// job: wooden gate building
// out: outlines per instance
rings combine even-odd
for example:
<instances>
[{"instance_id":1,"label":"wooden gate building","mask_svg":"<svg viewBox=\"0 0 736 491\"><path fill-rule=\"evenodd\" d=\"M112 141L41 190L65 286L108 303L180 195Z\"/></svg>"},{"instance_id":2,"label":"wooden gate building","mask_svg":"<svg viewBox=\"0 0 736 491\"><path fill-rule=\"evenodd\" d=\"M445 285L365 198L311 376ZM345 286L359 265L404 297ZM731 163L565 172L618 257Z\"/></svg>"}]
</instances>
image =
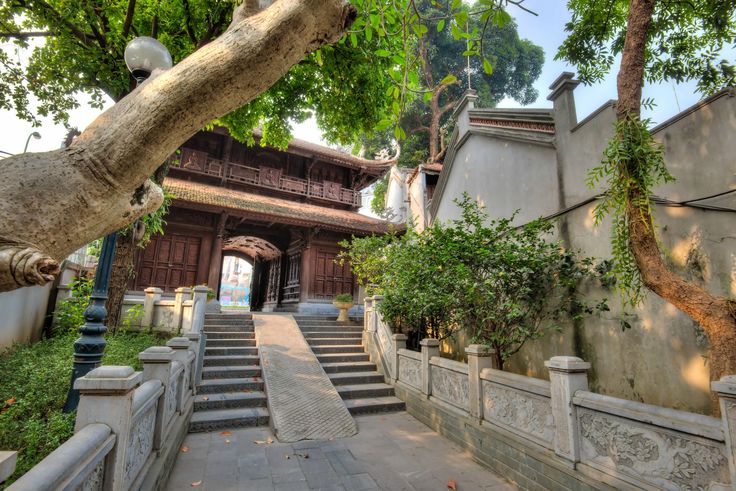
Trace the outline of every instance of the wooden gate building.
<instances>
[{"instance_id":1,"label":"wooden gate building","mask_svg":"<svg viewBox=\"0 0 736 491\"><path fill-rule=\"evenodd\" d=\"M214 131L198 133L185 143L175 156L164 185L175 197L168 216L164 235L156 237L136 257L136 275L129 288L138 292L152 285L172 293L177 287L205 284L218 291L223 257L231 254L252 263L251 306L253 310L315 312L327 310L336 294L344 293L357 294L356 285L348 265L340 266L334 261L339 251L338 242L349 237L386 233L392 225L386 221L359 214L361 191L385 171L393 162L369 160L303 141L293 140L285 151L257 145L250 147L236 141L223 129L217 127Z\"/></svg>"}]
</instances>

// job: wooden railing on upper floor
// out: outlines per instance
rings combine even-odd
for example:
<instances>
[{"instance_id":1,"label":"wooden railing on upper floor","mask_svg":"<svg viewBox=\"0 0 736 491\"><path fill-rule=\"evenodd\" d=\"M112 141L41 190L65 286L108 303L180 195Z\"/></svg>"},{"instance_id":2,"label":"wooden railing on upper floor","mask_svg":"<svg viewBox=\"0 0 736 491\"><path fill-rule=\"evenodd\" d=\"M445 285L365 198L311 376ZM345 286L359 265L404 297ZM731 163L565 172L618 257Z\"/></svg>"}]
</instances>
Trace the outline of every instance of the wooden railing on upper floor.
<instances>
[{"instance_id":1,"label":"wooden railing on upper floor","mask_svg":"<svg viewBox=\"0 0 736 491\"><path fill-rule=\"evenodd\" d=\"M361 206L361 192L342 187L339 183L320 182L289 176L283 176L281 169L265 166L253 167L224 160L211 158L207 153L188 149L182 149L181 154L170 157L171 164L179 168L193 173L215 177L227 181L278 190L283 192L357 206Z\"/></svg>"}]
</instances>

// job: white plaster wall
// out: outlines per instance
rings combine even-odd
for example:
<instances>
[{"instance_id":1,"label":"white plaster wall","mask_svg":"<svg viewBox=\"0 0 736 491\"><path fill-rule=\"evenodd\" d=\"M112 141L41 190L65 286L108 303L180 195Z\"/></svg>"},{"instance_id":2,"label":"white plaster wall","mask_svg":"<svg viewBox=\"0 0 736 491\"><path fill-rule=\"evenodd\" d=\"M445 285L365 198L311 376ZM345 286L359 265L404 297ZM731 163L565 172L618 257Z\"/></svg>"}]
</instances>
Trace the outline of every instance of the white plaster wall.
<instances>
[{"instance_id":1,"label":"white plaster wall","mask_svg":"<svg viewBox=\"0 0 736 491\"><path fill-rule=\"evenodd\" d=\"M390 220L396 223L405 223L407 216L407 202L406 187L405 183L406 179L406 171L393 166L389 172L389 180L386 195L386 207L390 212Z\"/></svg>"},{"instance_id":2,"label":"white plaster wall","mask_svg":"<svg viewBox=\"0 0 736 491\"><path fill-rule=\"evenodd\" d=\"M0 293L0 348L8 347L15 343L25 343L38 340L41 334L48 301L51 283L43 287L39 286L22 288L13 291Z\"/></svg>"}]
</instances>

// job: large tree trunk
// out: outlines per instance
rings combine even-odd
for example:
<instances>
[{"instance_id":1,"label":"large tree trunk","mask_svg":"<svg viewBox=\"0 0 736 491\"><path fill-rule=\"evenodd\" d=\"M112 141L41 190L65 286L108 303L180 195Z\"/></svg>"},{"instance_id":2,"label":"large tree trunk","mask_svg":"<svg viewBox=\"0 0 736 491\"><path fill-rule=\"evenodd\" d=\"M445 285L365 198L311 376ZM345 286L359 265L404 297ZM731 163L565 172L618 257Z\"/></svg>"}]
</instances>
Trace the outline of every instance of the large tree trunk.
<instances>
[{"instance_id":1,"label":"large tree trunk","mask_svg":"<svg viewBox=\"0 0 736 491\"><path fill-rule=\"evenodd\" d=\"M736 374L736 302L711 294L701 287L685 280L669 269L663 260L657 241L651 216L634 204L645 190L632 189L628 197L627 216L629 227L630 245L645 285L658 295L687 314L703 328L710 342L710 378L717 381L722 375ZM644 73L647 31L651 22L656 0L631 0L625 43L617 84L618 92L617 115L619 120L640 117L641 98Z\"/></svg>"},{"instance_id":2,"label":"large tree trunk","mask_svg":"<svg viewBox=\"0 0 736 491\"><path fill-rule=\"evenodd\" d=\"M3 161L0 183L0 292L51 281L58 272L58 262L79 247L133 221L143 214L155 210L162 202L162 190L148 179L155 169L185 141L211 121L242 106L267 89L310 52L339 38L355 18L356 10L344 0L280 0L263 12L236 22L219 38L203 47L169 70L154 75L132 93L97 118L70 147L50 152L14 156Z\"/></svg>"},{"instance_id":3,"label":"large tree trunk","mask_svg":"<svg viewBox=\"0 0 736 491\"><path fill-rule=\"evenodd\" d=\"M135 273L134 266L134 258L136 247L134 235L133 231L129 231L126 235L119 234L116 242L115 253L108 289L108 298L106 302L107 318L106 325L113 333L119 327L121 319L123 302L129 281L133 278Z\"/></svg>"}]
</instances>

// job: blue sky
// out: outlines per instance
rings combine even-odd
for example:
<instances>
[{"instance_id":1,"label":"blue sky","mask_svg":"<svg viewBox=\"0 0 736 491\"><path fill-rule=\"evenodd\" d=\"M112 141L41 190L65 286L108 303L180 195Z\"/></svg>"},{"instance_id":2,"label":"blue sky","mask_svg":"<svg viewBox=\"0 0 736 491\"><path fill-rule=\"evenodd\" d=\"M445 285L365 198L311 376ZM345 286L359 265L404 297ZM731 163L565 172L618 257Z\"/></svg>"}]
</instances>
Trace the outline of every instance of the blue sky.
<instances>
[{"instance_id":1,"label":"blue sky","mask_svg":"<svg viewBox=\"0 0 736 491\"><path fill-rule=\"evenodd\" d=\"M572 67L563 62L553 60L558 47L565 38L564 25L570 19L565 0L526 0L524 5L539 14L534 16L511 6L510 11L517 20L520 35L543 47L545 51L545 63L541 76L535 85L539 92L539 98L531 107L551 107L551 102L546 100L550 83L563 71L576 71ZM42 128L33 129L28 123L17 120L12 113L0 110L0 127L4 128L0 136L0 150L13 153L22 152L27 136L34 130L42 133L42 140L30 140L29 151L40 151L58 148L65 133L64 128L46 119ZM695 103L702 98L694 91L695 83L677 85L667 83L645 87L644 96L654 98L658 106L652 111L645 111L645 116L652 118L655 123L662 122ZM604 81L593 86L579 86L575 92L578 120L582 119L607 101L616 98L615 69ZM72 113L71 124L83 130L100 112L87 107L85 98L81 100L81 107ZM312 120L294 127L294 136L317 143L323 143L316 123ZM519 107L514 100L503 100L499 107Z\"/></svg>"}]
</instances>

